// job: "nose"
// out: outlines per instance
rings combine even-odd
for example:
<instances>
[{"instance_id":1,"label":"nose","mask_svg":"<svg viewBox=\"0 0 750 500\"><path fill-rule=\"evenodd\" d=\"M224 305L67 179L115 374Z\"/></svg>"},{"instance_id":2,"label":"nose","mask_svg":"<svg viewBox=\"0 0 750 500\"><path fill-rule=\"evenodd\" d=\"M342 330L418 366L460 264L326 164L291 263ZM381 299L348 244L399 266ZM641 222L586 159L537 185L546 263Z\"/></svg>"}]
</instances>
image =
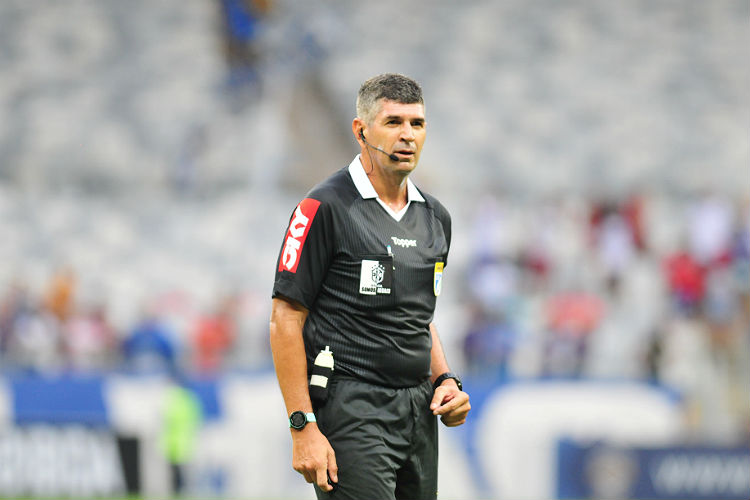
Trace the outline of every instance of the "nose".
<instances>
[{"instance_id":1,"label":"nose","mask_svg":"<svg viewBox=\"0 0 750 500\"><path fill-rule=\"evenodd\" d=\"M402 124L400 136L401 141L410 142L414 141L416 137L414 131L414 129L410 123L407 121Z\"/></svg>"}]
</instances>

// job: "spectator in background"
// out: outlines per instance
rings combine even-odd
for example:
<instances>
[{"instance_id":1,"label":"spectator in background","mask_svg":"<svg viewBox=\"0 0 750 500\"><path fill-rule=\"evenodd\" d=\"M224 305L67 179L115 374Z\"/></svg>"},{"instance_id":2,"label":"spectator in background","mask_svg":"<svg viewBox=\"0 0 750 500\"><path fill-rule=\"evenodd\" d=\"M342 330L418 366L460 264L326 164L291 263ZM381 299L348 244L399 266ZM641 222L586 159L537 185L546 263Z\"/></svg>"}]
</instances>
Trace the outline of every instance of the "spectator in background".
<instances>
[{"instance_id":1,"label":"spectator in background","mask_svg":"<svg viewBox=\"0 0 750 500\"><path fill-rule=\"evenodd\" d=\"M259 33L263 18L270 12L272 0L220 0L223 29L224 54L229 70L229 77L228 81L230 91L238 91L244 88L258 88L260 81L257 66L261 55L259 44Z\"/></svg>"},{"instance_id":2,"label":"spectator in background","mask_svg":"<svg viewBox=\"0 0 750 500\"><path fill-rule=\"evenodd\" d=\"M664 264L664 270L669 288L672 301L675 307L684 312L697 312L703 300L705 292L705 270L690 253L684 250L679 250L666 258Z\"/></svg>"},{"instance_id":3,"label":"spectator in background","mask_svg":"<svg viewBox=\"0 0 750 500\"><path fill-rule=\"evenodd\" d=\"M580 292L569 292L559 294L550 298L547 304L547 333L543 356L543 374L550 376L577 377L581 375L588 352L588 343L590 334L599 326L604 313L604 304L602 300L591 294Z\"/></svg>"},{"instance_id":4,"label":"spectator in background","mask_svg":"<svg viewBox=\"0 0 750 500\"><path fill-rule=\"evenodd\" d=\"M477 304L485 311L491 311L501 309L508 309L518 297L520 276L519 268L514 260L490 255L485 255L479 257L469 270L470 280L469 292Z\"/></svg>"},{"instance_id":5,"label":"spectator in background","mask_svg":"<svg viewBox=\"0 0 750 500\"><path fill-rule=\"evenodd\" d=\"M61 344L60 323L56 315L52 313L42 305L36 305L32 304L29 308L19 315L14 323L8 344L8 358L17 366L35 373L49 373L58 370L61 364Z\"/></svg>"},{"instance_id":6,"label":"spectator in background","mask_svg":"<svg viewBox=\"0 0 750 500\"><path fill-rule=\"evenodd\" d=\"M709 266L722 258L730 249L734 217L732 206L729 201L724 197L706 193L691 204L687 215L689 243L688 249L692 257L702 266Z\"/></svg>"},{"instance_id":7,"label":"spectator in background","mask_svg":"<svg viewBox=\"0 0 750 500\"><path fill-rule=\"evenodd\" d=\"M170 466L170 481L173 495L178 496L183 495L187 489L187 473L186 468L193 456L197 436L202 420L202 409L199 399L189 386L183 375L175 370L170 373L170 384L166 393L161 441L162 449Z\"/></svg>"},{"instance_id":8,"label":"spectator in background","mask_svg":"<svg viewBox=\"0 0 750 500\"><path fill-rule=\"evenodd\" d=\"M509 365L518 336L515 328L499 308L494 313L486 311L477 304L471 304L471 323L464 339L464 354L468 373L486 379L502 381L509 375Z\"/></svg>"},{"instance_id":9,"label":"spectator in background","mask_svg":"<svg viewBox=\"0 0 750 500\"><path fill-rule=\"evenodd\" d=\"M44 305L46 309L56 316L59 321L65 321L69 316L72 311L74 298L75 286L75 277L73 271L68 267L62 267L54 273L45 295L45 301Z\"/></svg>"},{"instance_id":10,"label":"spectator in background","mask_svg":"<svg viewBox=\"0 0 750 500\"><path fill-rule=\"evenodd\" d=\"M101 370L111 367L114 363L117 343L115 332L107 320L105 307L101 305L92 306L88 311L80 309L73 314L63 326L63 347L68 367L74 371L92 371Z\"/></svg>"},{"instance_id":11,"label":"spectator in background","mask_svg":"<svg viewBox=\"0 0 750 500\"><path fill-rule=\"evenodd\" d=\"M195 366L200 373L216 373L222 366L227 352L234 343L235 335L235 317L236 301L232 298L224 298L216 309L214 313L199 318L194 335L195 359Z\"/></svg>"},{"instance_id":12,"label":"spectator in background","mask_svg":"<svg viewBox=\"0 0 750 500\"><path fill-rule=\"evenodd\" d=\"M635 251L634 240L626 220L617 212L611 212L604 217L598 229L597 240L597 248L599 261L602 265L606 280L612 282L611 286L615 288L631 264Z\"/></svg>"},{"instance_id":13,"label":"spectator in background","mask_svg":"<svg viewBox=\"0 0 750 500\"><path fill-rule=\"evenodd\" d=\"M171 370L175 368L177 363L177 351L174 340L174 333L158 315L156 311L150 310L133 329L122 345L122 352L127 367L138 372L149 372Z\"/></svg>"},{"instance_id":14,"label":"spectator in background","mask_svg":"<svg viewBox=\"0 0 750 500\"><path fill-rule=\"evenodd\" d=\"M30 299L25 284L19 281L14 281L10 285L5 294L0 301L0 360L2 360L8 350L16 323L20 318L29 312L30 306Z\"/></svg>"},{"instance_id":15,"label":"spectator in background","mask_svg":"<svg viewBox=\"0 0 750 500\"><path fill-rule=\"evenodd\" d=\"M633 242L636 248L640 251L646 250L646 236L644 226L644 197L640 194L636 192L631 194L625 201L619 211L629 227Z\"/></svg>"},{"instance_id":16,"label":"spectator in background","mask_svg":"<svg viewBox=\"0 0 750 500\"><path fill-rule=\"evenodd\" d=\"M624 206L614 203L593 204L591 209L590 222L591 239L596 256L600 264L609 288L617 288L623 276L631 265L637 250L642 249L644 245L644 238L642 234L641 212L640 203L634 200L629 200Z\"/></svg>"},{"instance_id":17,"label":"spectator in background","mask_svg":"<svg viewBox=\"0 0 750 500\"><path fill-rule=\"evenodd\" d=\"M551 273L551 264L547 249L539 242L535 242L535 244L530 244L524 248L519 259L522 271L521 276L522 278L520 288L524 293L533 293L545 289L548 285L548 280Z\"/></svg>"}]
</instances>

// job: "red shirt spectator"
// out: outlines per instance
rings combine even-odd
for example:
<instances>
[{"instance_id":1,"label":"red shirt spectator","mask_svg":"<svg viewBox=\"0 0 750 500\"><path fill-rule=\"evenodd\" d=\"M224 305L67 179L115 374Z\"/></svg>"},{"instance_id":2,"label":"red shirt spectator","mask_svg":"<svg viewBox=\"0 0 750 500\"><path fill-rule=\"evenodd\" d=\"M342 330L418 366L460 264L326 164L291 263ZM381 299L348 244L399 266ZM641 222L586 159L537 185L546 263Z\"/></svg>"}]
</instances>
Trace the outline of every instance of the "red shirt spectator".
<instances>
[{"instance_id":1,"label":"red shirt spectator","mask_svg":"<svg viewBox=\"0 0 750 500\"><path fill-rule=\"evenodd\" d=\"M668 284L671 292L682 306L692 307L696 305L703 299L705 291L705 271L691 255L685 251L681 251L668 257L665 261L665 271Z\"/></svg>"}]
</instances>

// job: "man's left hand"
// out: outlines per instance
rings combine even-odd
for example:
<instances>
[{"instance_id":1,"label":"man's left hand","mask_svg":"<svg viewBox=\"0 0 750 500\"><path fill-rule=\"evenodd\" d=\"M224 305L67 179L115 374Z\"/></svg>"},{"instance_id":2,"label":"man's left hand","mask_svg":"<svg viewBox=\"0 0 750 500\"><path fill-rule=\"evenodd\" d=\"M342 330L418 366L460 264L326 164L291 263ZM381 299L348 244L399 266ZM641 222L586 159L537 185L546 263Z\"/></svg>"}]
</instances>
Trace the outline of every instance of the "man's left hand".
<instances>
[{"instance_id":1,"label":"man's left hand","mask_svg":"<svg viewBox=\"0 0 750 500\"><path fill-rule=\"evenodd\" d=\"M434 415L439 415L443 423L449 427L457 426L465 423L467 415L471 407L469 401L469 396L466 392L460 391L454 380L448 379L440 386L436 388L431 402L430 407Z\"/></svg>"}]
</instances>

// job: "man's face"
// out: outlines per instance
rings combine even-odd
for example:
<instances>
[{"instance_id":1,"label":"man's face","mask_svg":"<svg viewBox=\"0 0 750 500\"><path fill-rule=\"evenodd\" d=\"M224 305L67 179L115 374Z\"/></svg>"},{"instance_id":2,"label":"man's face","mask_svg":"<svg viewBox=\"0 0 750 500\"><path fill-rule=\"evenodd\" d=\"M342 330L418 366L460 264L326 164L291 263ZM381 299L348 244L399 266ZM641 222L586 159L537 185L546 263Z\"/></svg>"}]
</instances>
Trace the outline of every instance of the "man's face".
<instances>
[{"instance_id":1,"label":"man's face","mask_svg":"<svg viewBox=\"0 0 750 500\"><path fill-rule=\"evenodd\" d=\"M381 107L366 133L366 138L369 143L397 156L400 161L394 162L386 156L376 152L378 156L377 163L385 168L408 173L414 170L418 162L426 135L424 107L422 103L404 104L384 99L380 101Z\"/></svg>"}]
</instances>

